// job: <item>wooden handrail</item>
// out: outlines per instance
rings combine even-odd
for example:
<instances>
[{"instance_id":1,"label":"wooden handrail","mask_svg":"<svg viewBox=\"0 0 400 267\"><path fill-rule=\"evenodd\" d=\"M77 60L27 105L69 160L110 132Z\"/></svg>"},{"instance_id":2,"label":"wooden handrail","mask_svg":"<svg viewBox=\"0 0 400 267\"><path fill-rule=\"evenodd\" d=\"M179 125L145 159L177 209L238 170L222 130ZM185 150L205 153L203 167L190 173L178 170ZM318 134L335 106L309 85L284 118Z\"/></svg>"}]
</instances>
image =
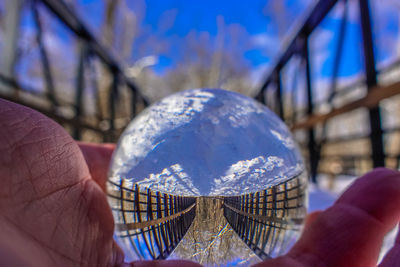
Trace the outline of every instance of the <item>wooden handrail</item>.
<instances>
[{"instance_id":1,"label":"wooden handrail","mask_svg":"<svg viewBox=\"0 0 400 267\"><path fill-rule=\"evenodd\" d=\"M169 216L156 219L148 221L130 223L126 224L116 224L116 229L119 231L125 231L129 230L142 229L148 227L154 226L174 219L185 214L186 213L190 212L196 205L196 203L194 203L186 209L182 211L176 213Z\"/></svg>"},{"instance_id":2,"label":"wooden handrail","mask_svg":"<svg viewBox=\"0 0 400 267\"><path fill-rule=\"evenodd\" d=\"M329 112L324 114L313 115L309 117L303 121L298 123L291 127L291 131L296 131L296 130L312 128L314 126L319 123L322 123L334 117L351 111L362 107L371 108L378 106L380 101L387 98L400 94L400 82L399 82L386 86L378 86L372 89L368 92L366 96L360 99L344 105Z\"/></svg>"},{"instance_id":3,"label":"wooden handrail","mask_svg":"<svg viewBox=\"0 0 400 267\"><path fill-rule=\"evenodd\" d=\"M275 216L268 216L250 213L245 212L235 208L226 203L222 204L227 208L233 211L238 214L239 214L245 217L251 218L258 221L263 222L271 222L283 224L288 224L288 221L282 219ZM303 221L303 219L295 218L290 218L290 220L294 222L296 224L301 224Z\"/></svg>"}]
</instances>

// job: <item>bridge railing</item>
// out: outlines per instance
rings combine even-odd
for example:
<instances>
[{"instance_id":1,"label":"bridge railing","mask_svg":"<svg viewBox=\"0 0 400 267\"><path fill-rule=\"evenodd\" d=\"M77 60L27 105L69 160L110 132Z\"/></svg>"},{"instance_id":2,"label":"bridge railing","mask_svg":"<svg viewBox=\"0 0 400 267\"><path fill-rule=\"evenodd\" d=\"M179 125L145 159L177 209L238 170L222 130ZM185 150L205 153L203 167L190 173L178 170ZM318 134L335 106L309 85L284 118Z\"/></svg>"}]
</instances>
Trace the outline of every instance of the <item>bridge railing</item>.
<instances>
[{"instance_id":1,"label":"bridge railing","mask_svg":"<svg viewBox=\"0 0 400 267\"><path fill-rule=\"evenodd\" d=\"M108 187L108 196L112 210L116 219L116 234L121 241L129 243L136 258L150 259L165 259L174 250L189 228L195 216L196 198L179 196L157 192L140 188L137 183L133 188L124 183L122 179L120 184L109 182Z\"/></svg>"},{"instance_id":2,"label":"bridge railing","mask_svg":"<svg viewBox=\"0 0 400 267\"><path fill-rule=\"evenodd\" d=\"M400 134L400 127L384 127L382 121L382 103L384 99L392 98L400 92L399 82L386 86L378 83L377 77L394 68L400 68L399 61L382 70L377 69L374 50L374 39L372 33L369 0L357 0L360 17L364 71L364 78L345 88L338 88L338 72L342 57L346 22L348 14L345 7L334 51L333 73L329 97L321 102L315 101L315 94L319 90L312 81L310 55L310 37L327 15L339 3L347 6L351 0L324 0L318 2L298 30L289 41L260 89L257 99L264 103L274 102L279 104L271 107L291 126L293 132L307 135L304 140L298 140L309 163L311 175L315 181L317 173L325 172L358 175L373 167L384 166L399 168L400 151L390 148L388 140ZM128 122L148 103L137 86L125 73L123 67L109 51L90 31L76 13L73 8L61 0L34 0L30 1L17 0L8 2L17 6L28 2L36 29L36 39L45 90L43 91L22 83L8 72L0 71L0 96L7 99L32 107L55 119L68 129L75 138L96 141L114 141ZM43 12L61 22L79 44L74 85L64 88L57 87L53 68L44 34L42 16ZM305 74L305 89L306 108L283 104L287 89L282 80L285 66L294 58L299 58L301 62L300 67ZM339 115L366 110L367 120L357 122L371 129L359 134L329 137L328 124ZM333 147L350 145L355 146L368 147L367 151L342 154L326 152ZM338 106L335 101L357 91L366 91L364 96ZM67 91L73 95L72 100L67 102L62 95ZM17 24L13 17L18 17L17 13L7 12L7 16ZM322 106L328 106L329 112L320 112ZM17 46L15 42L7 41L8 47ZM103 77L109 77L109 82L105 83ZM88 111L89 106L94 107L94 111ZM88 100L95 103L88 106ZM19 36L14 32L11 37ZM97 138L86 138L93 135ZM18 25L13 26L18 30Z\"/></svg>"},{"instance_id":3,"label":"bridge railing","mask_svg":"<svg viewBox=\"0 0 400 267\"><path fill-rule=\"evenodd\" d=\"M64 126L77 139L85 139L89 141L115 141L122 130L135 115L148 104L146 99L132 79L126 75L124 68L111 52L96 37L86 26L84 22L75 11L72 6L61 0L14 0L16 1L5 1L9 8L6 13L6 20L14 23L7 25L7 32L4 38L6 48L2 51L15 58L9 60L10 64L0 71L0 97L31 107L54 119ZM32 18L31 24L35 29L35 48L39 55L39 64L36 68L41 74L40 88L36 88L31 85L39 82L36 79L25 84L18 79L18 75L15 71L15 61L18 61L16 48L20 42L21 18L24 9ZM49 20L63 28L64 35L72 36L74 44L65 51L58 52L76 57L70 61L76 63L74 82L63 86L57 82L57 77L65 76L68 72L62 62L49 53L48 41L46 39L45 23Z\"/></svg>"},{"instance_id":4,"label":"bridge railing","mask_svg":"<svg viewBox=\"0 0 400 267\"><path fill-rule=\"evenodd\" d=\"M333 176L341 174L357 176L374 167L385 166L399 169L400 157L400 150L392 149L390 140L398 139L400 132L400 127L384 127L382 115L383 100L394 99L400 92L400 83L395 81L388 84L378 83L378 75L383 76L387 73L400 68L399 60L384 69L377 69L374 41L371 24L371 13L369 0L321 0L315 6L303 23L291 38L265 80L256 97L259 101L268 105L288 124L300 144L308 163L312 179L316 182L317 173L327 173ZM312 34L333 9L339 4L343 5L341 22L338 29L333 50L334 56L331 79L326 99L316 101L316 94L321 92L322 88L318 88L313 80L312 67L310 45ZM356 2L358 11L361 30L362 47L358 48L362 51L364 66L364 77L343 88L339 87L339 70L342 63L345 36L350 2ZM295 76L303 74L305 90L301 90L302 83L298 79L293 82L292 89L285 85L283 80L285 68L295 60L299 61ZM364 125L364 130L355 134L331 135L329 125L333 121L343 127L353 128L358 124ZM301 105L294 99L304 92L303 97L305 104ZM356 117L352 122L346 121L346 117ZM384 114L393 118L394 114Z\"/></svg>"},{"instance_id":5,"label":"bridge railing","mask_svg":"<svg viewBox=\"0 0 400 267\"><path fill-rule=\"evenodd\" d=\"M243 241L262 259L270 258L283 253L285 248L287 249L290 245L300 233L302 221L306 213L305 200L305 193L306 179L297 177L282 183L273 186L265 190L253 193L230 197L223 197L224 215L231 226Z\"/></svg>"}]
</instances>

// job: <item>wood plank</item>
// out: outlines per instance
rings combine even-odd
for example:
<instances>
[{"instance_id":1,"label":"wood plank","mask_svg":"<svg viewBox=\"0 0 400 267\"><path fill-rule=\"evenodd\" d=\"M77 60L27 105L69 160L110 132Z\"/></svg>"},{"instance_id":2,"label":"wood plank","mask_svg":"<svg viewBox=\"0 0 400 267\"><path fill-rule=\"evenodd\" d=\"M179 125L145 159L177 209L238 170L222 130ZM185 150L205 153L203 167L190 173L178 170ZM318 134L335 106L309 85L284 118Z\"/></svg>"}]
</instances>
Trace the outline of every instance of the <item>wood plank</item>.
<instances>
[{"instance_id":1,"label":"wood plank","mask_svg":"<svg viewBox=\"0 0 400 267\"><path fill-rule=\"evenodd\" d=\"M169 216L157 219L142 222L138 222L125 224L116 224L116 229L119 231L133 230L138 229L142 229L148 227L153 226L172 220L189 212L194 208L196 204L194 203L186 209L182 211Z\"/></svg>"},{"instance_id":2,"label":"wood plank","mask_svg":"<svg viewBox=\"0 0 400 267\"><path fill-rule=\"evenodd\" d=\"M342 107L336 108L329 112L324 114L313 115L301 122L297 123L291 127L291 131L294 131L302 129L307 129L311 128L320 123L323 123L330 119L334 117L354 110L363 107L368 108L372 108L378 106L380 102L384 99L392 97L400 93L400 82L397 82L388 86L378 86L372 89L368 92L366 96L360 99L344 105Z\"/></svg>"}]
</instances>

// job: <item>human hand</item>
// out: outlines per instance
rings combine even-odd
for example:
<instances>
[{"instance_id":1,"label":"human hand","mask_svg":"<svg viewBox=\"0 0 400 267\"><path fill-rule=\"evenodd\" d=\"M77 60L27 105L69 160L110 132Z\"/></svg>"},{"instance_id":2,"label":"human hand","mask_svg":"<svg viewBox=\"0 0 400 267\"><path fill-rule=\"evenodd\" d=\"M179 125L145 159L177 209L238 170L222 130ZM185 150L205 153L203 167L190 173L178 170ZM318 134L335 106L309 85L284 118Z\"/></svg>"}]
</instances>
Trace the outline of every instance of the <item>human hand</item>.
<instances>
[{"instance_id":1,"label":"human hand","mask_svg":"<svg viewBox=\"0 0 400 267\"><path fill-rule=\"evenodd\" d=\"M49 119L32 110L0 99L0 266L11 266L176 266L201 266L187 261L163 261L124 263L124 256L112 238L114 225L112 215L104 193L108 165L113 149L113 145L93 145L82 143L78 146L61 127ZM310 217L302 237L289 253L285 256L262 263L257 266L371 266L375 265L384 234L399 221L400 209L400 177L398 173L384 169L379 169L358 180L330 209ZM400 261L400 246L396 245L389 254L382 266L393 266Z\"/></svg>"},{"instance_id":2,"label":"human hand","mask_svg":"<svg viewBox=\"0 0 400 267\"><path fill-rule=\"evenodd\" d=\"M331 207L324 211L310 214L306 221L305 229L300 239L286 255L278 258L255 265L254 267L288 266L292 267L319 266L342 266L361 267L376 266L382 244L385 234L398 224L400 219L400 173L395 171L383 168L378 168L355 181ZM397 237L395 246L390 250L379 267L400 266L400 232Z\"/></svg>"},{"instance_id":3,"label":"human hand","mask_svg":"<svg viewBox=\"0 0 400 267\"><path fill-rule=\"evenodd\" d=\"M176 262L172 261L159 262L125 263L123 253L113 240L114 221L104 193L104 188L109 160L113 149L112 145L95 146L81 143L82 152L77 144L59 125L35 111L0 99L0 266L144 266L200 266L197 264L185 261Z\"/></svg>"}]
</instances>

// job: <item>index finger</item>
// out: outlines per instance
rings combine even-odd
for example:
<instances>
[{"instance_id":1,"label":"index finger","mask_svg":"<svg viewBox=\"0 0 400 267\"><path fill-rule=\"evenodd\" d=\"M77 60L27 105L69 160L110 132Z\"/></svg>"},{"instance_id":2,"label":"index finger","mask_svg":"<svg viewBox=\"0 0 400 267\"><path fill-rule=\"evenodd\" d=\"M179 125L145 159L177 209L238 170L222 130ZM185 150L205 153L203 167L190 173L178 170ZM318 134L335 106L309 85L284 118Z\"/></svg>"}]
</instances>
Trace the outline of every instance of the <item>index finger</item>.
<instances>
[{"instance_id":1,"label":"index finger","mask_svg":"<svg viewBox=\"0 0 400 267\"><path fill-rule=\"evenodd\" d=\"M90 173L92 177L101 188L105 191L106 182L108 178L107 176L109 167L113 152L115 148L115 144L100 144L81 142L77 142L81 150L89 169Z\"/></svg>"}]
</instances>

